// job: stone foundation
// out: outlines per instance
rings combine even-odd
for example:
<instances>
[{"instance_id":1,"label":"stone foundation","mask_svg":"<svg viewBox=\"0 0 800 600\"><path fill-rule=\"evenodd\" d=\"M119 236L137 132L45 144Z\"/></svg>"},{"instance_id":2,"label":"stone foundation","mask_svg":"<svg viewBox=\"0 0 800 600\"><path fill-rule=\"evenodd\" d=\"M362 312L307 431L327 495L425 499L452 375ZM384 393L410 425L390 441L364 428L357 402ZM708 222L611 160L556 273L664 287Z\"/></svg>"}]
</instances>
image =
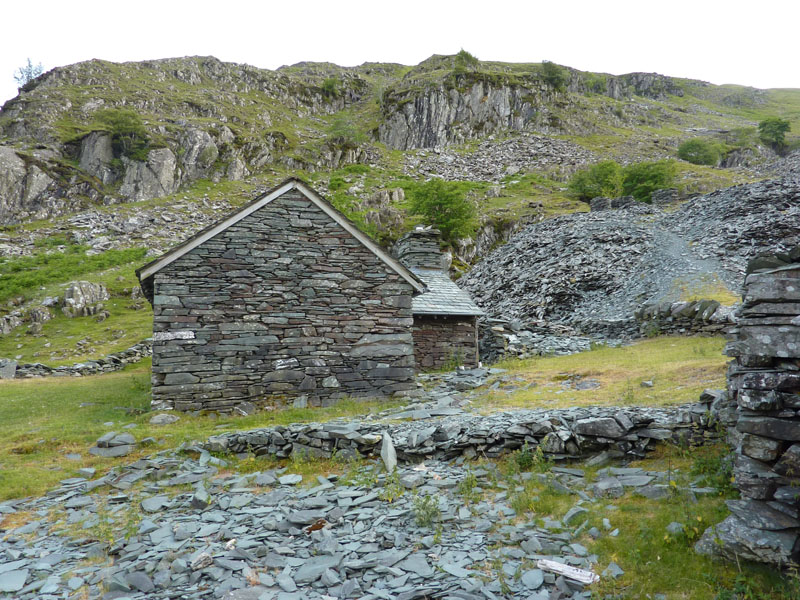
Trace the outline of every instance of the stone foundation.
<instances>
[{"instance_id":1,"label":"stone foundation","mask_svg":"<svg viewBox=\"0 0 800 600\"><path fill-rule=\"evenodd\" d=\"M476 367L478 363L477 342L477 317L471 316L439 316L418 315L414 316L413 336L415 360L418 368L431 370L457 366Z\"/></svg>"}]
</instances>

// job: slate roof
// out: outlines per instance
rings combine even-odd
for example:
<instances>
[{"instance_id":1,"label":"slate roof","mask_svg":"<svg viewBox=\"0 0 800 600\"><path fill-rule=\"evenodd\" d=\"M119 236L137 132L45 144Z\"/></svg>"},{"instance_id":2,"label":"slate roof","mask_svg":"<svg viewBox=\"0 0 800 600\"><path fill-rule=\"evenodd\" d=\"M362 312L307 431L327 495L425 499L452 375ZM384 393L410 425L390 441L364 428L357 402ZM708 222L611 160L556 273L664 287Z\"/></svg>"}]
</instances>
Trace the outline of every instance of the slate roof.
<instances>
[{"instance_id":1,"label":"slate roof","mask_svg":"<svg viewBox=\"0 0 800 600\"><path fill-rule=\"evenodd\" d=\"M427 289L424 293L415 296L412 300L412 313L416 315L447 315L480 316L485 313L474 303L468 293L457 286L445 271L434 269L411 268L412 273L426 285Z\"/></svg>"}]
</instances>

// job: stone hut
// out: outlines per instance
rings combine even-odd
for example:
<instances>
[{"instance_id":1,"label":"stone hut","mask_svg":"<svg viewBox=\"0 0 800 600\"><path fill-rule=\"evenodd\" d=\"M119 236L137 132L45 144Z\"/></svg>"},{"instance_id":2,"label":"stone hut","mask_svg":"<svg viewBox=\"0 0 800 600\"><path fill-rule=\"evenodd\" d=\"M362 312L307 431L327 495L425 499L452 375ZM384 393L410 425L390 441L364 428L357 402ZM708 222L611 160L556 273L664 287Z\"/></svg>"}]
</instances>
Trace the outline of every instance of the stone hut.
<instances>
[{"instance_id":1,"label":"stone hut","mask_svg":"<svg viewBox=\"0 0 800 600\"><path fill-rule=\"evenodd\" d=\"M426 290L421 278L383 250L304 182L291 178L229 216L202 231L137 271L144 294L153 305L154 321L152 378L154 407L184 410L210 409L227 412L243 402L276 402L306 396L310 405L327 405L344 396L387 396L415 389L412 297Z\"/></svg>"},{"instance_id":2,"label":"stone hut","mask_svg":"<svg viewBox=\"0 0 800 600\"><path fill-rule=\"evenodd\" d=\"M414 354L418 367L425 369L434 369L457 365L472 367L478 366L478 332L477 319L484 313L472 300L467 292L455 285L448 275L448 261L440 249L440 232L435 229L419 227L400 238L394 248L394 253L405 266L426 285L427 291L414 297L412 301Z\"/></svg>"}]
</instances>

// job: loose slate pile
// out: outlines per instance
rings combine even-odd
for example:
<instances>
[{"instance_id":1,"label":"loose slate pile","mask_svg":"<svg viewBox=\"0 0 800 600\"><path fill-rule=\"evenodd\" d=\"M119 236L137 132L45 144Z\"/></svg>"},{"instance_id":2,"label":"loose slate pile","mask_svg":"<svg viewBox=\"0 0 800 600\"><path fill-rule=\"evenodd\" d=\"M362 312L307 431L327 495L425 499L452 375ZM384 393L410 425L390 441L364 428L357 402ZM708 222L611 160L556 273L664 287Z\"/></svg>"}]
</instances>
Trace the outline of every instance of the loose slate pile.
<instances>
[{"instance_id":1,"label":"loose slate pile","mask_svg":"<svg viewBox=\"0 0 800 600\"><path fill-rule=\"evenodd\" d=\"M785 566L798 564L800 557L800 262L790 265L749 275L745 282L745 299L739 313L738 325L731 333L726 353L736 358L730 368L728 385L731 396L738 406L736 429L740 433L734 466L736 483L743 500L730 501L728 505L733 514L719 524L708 529L696 547L699 552L741 558Z\"/></svg>"},{"instance_id":2,"label":"loose slate pile","mask_svg":"<svg viewBox=\"0 0 800 600\"><path fill-rule=\"evenodd\" d=\"M616 578L624 573L614 562L602 566L577 539L585 530L591 537L616 536L613 507L606 503L628 491L655 499L669 496L668 473L631 468L600 469L595 484L586 483L581 469L553 467L549 473L522 473L506 479L491 463L470 469L460 461L401 467L391 476L369 464L351 474L348 481L318 476L313 487L299 487L304 477L281 469L240 475L222 471L228 463L192 446L182 455L166 452L143 459L95 480L79 477L68 479L45 497L1 503L0 515L31 510L33 521L6 531L0 543L0 591L19 599L55 600L79 594L104 600L158 598L249 600L360 599L408 600L418 598L487 599L509 597L536 600L588 599L592 593L577 581L546 570L542 559ZM550 518L522 521L512 507L513 496L531 479L575 498L573 507L560 519ZM589 509L608 511L602 529L586 529ZM694 497L714 490L691 487L684 492ZM471 476L469 499L460 483Z\"/></svg>"},{"instance_id":3,"label":"loose slate pile","mask_svg":"<svg viewBox=\"0 0 800 600\"><path fill-rule=\"evenodd\" d=\"M594 155L585 149L571 142L537 135L522 134L516 137L500 141L488 140L480 143L474 152L460 153L443 150L424 150L406 156L404 172L416 178L435 176L446 180L485 181L500 181L503 177L525 171L551 171L558 170L569 173L593 161Z\"/></svg>"},{"instance_id":4,"label":"loose slate pile","mask_svg":"<svg viewBox=\"0 0 800 600\"><path fill-rule=\"evenodd\" d=\"M623 209L567 215L530 225L512 237L509 243L495 250L458 281L491 318L520 321L523 326L543 321L571 326L582 334L605 338L639 334L633 313L644 305L680 301L686 289L702 291L710 281L720 280L733 290L739 289L748 259L764 252L783 252L800 242L800 180L782 179L742 185L691 199L672 212L639 204Z\"/></svg>"},{"instance_id":5,"label":"loose slate pile","mask_svg":"<svg viewBox=\"0 0 800 600\"><path fill-rule=\"evenodd\" d=\"M674 212L665 216L660 224L690 242L692 251L700 258L717 259L723 268L721 275L729 282L739 286L744 276L748 262L755 257L767 253L783 252L800 244L800 180L796 176L736 186L691 199Z\"/></svg>"}]
</instances>

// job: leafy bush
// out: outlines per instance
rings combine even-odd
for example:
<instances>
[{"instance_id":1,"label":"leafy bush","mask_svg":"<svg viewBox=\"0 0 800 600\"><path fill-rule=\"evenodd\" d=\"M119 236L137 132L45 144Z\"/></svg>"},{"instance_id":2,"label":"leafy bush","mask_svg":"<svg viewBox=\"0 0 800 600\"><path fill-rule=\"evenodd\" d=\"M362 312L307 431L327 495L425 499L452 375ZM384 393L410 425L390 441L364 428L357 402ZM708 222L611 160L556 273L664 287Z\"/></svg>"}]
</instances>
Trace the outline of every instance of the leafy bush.
<instances>
[{"instance_id":1,"label":"leafy bush","mask_svg":"<svg viewBox=\"0 0 800 600\"><path fill-rule=\"evenodd\" d=\"M109 132L112 138L112 146L115 156L126 156L132 160L145 161L149 150L148 138L146 130L140 116L135 111L128 109L121 109L109 108L100 110L95 113L95 128Z\"/></svg>"},{"instance_id":2,"label":"leafy bush","mask_svg":"<svg viewBox=\"0 0 800 600\"><path fill-rule=\"evenodd\" d=\"M576 172L568 183L569 192L574 198L587 201L599 196L614 198L623 195L631 195L640 201L649 203L652 191L669 187L673 185L677 169L674 161L670 160L636 163L623 168L614 161L605 161L591 166L587 169Z\"/></svg>"},{"instance_id":3,"label":"leafy bush","mask_svg":"<svg viewBox=\"0 0 800 600\"><path fill-rule=\"evenodd\" d=\"M642 202L650 203L652 191L670 187L674 184L677 168L674 160L663 160L655 162L643 162L630 165L623 169L623 178L622 191L624 195L630 195Z\"/></svg>"},{"instance_id":4,"label":"leafy bush","mask_svg":"<svg viewBox=\"0 0 800 600\"><path fill-rule=\"evenodd\" d=\"M567 71L558 65L549 61L543 61L541 67L541 73L543 80L557 91L564 91L568 80Z\"/></svg>"},{"instance_id":5,"label":"leafy bush","mask_svg":"<svg viewBox=\"0 0 800 600\"><path fill-rule=\"evenodd\" d=\"M721 149L719 144L709 140L701 138L694 138L682 143L678 149L678 157L693 164L714 166L718 163L721 155Z\"/></svg>"},{"instance_id":6,"label":"leafy bush","mask_svg":"<svg viewBox=\"0 0 800 600\"><path fill-rule=\"evenodd\" d=\"M416 494L412 500L412 512L414 516L416 524L420 527L431 527L434 523L440 519L440 511L437 497L430 495L421 496Z\"/></svg>"},{"instance_id":7,"label":"leafy bush","mask_svg":"<svg viewBox=\"0 0 800 600\"><path fill-rule=\"evenodd\" d=\"M592 73L588 73L584 79L584 83L587 89L587 91L600 94L606 92L607 82L607 78L605 75Z\"/></svg>"},{"instance_id":8,"label":"leafy bush","mask_svg":"<svg viewBox=\"0 0 800 600\"><path fill-rule=\"evenodd\" d=\"M22 88L35 79L43 73L43 68L41 63L34 65L29 57L25 65L19 68L14 73L14 78L20 88Z\"/></svg>"},{"instance_id":9,"label":"leafy bush","mask_svg":"<svg viewBox=\"0 0 800 600\"><path fill-rule=\"evenodd\" d=\"M568 184L569 193L574 197L584 201L588 201L596 197L618 197L622 191L623 168L614 161L604 161L591 166L587 170L577 171Z\"/></svg>"},{"instance_id":10,"label":"leafy bush","mask_svg":"<svg viewBox=\"0 0 800 600\"><path fill-rule=\"evenodd\" d=\"M345 188L347 184L343 177L339 176L332 176L329 181L328 187L331 192L334 192L339 190Z\"/></svg>"},{"instance_id":11,"label":"leafy bush","mask_svg":"<svg viewBox=\"0 0 800 600\"><path fill-rule=\"evenodd\" d=\"M444 239L450 241L470 236L475 231L477 212L475 205L466 197L466 189L458 182L449 182L439 179L433 179L427 182L412 187L410 196L410 211L414 214L423 216L432 225L440 230Z\"/></svg>"},{"instance_id":12,"label":"leafy bush","mask_svg":"<svg viewBox=\"0 0 800 600\"><path fill-rule=\"evenodd\" d=\"M769 117L758 124L759 139L764 143L769 145L777 151L782 151L785 147L785 135L790 129L790 122L778 117Z\"/></svg>"}]
</instances>

